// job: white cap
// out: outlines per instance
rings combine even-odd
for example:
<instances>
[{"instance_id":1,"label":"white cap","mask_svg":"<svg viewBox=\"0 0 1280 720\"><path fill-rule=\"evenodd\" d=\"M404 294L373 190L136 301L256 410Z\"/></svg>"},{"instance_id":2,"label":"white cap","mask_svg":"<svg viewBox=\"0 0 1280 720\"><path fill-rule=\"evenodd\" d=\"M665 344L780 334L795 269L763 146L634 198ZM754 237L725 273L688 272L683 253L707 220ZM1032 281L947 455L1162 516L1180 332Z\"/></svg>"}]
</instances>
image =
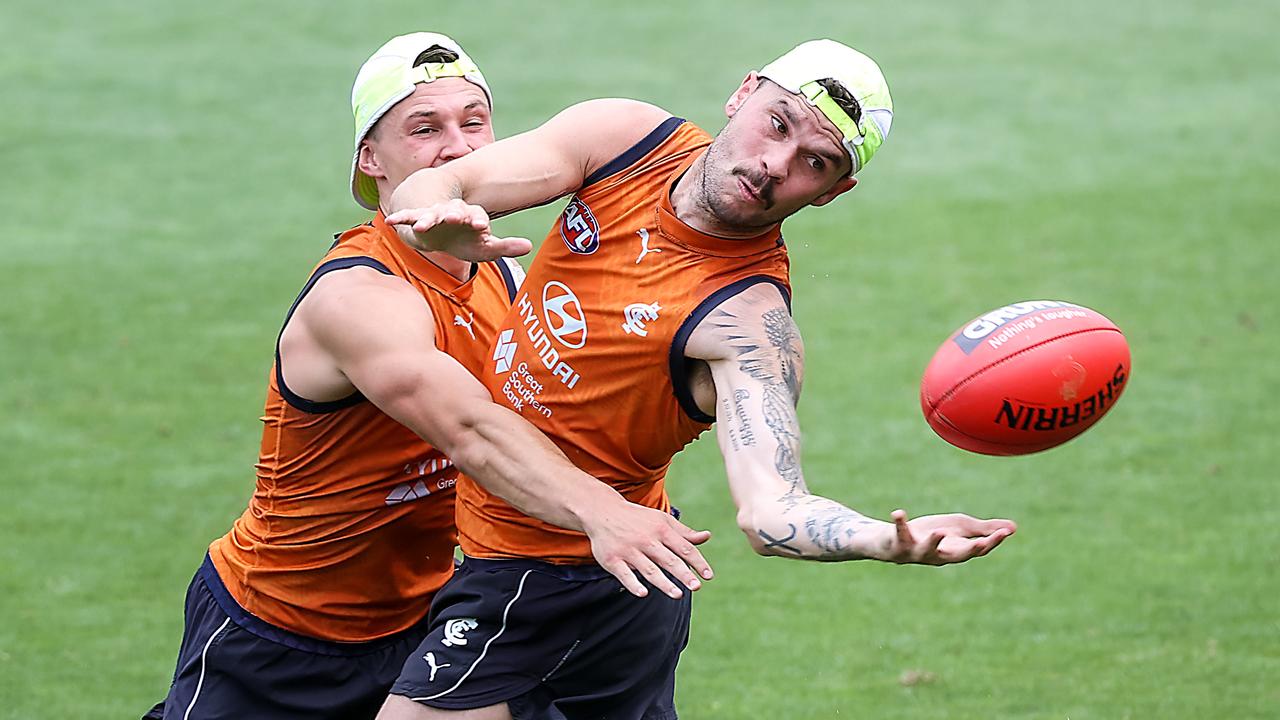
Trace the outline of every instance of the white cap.
<instances>
[{"instance_id":1,"label":"white cap","mask_svg":"<svg viewBox=\"0 0 1280 720\"><path fill-rule=\"evenodd\" d=\"M801 95L833 122L843 135L843 143L852 160L851 175L862 170L889 134L892 120L892 101L887 83L878 65L871 58L843 44L827 39L802 43L758 71L758 75L770 80L791 92ZM842 84L857 101L862 112L858 117L851 117L835 103L818 81L830 78Z\"/></svg>"},{"instance_id":2,"label":"white cap","mask_svg":"<svg viewBox=\"0 0 1280 720\"><path fill-rule=\"evenodd\" d=\"M375 180L359 171L358 164L360 145L376 122L396 104L413 93L417 84L430 82L443 77L461 77L479 86L484 92L492 110L493 100L489 88L479 69L458 43L442 33L417 32L392 38L375 52L360 68L352 88L351 101L356 129L351 177L352 195L360 205L371 210L378 209L378 192ZM449 63L426 63L414 66L414 62L423 52L437 45L456 53L459 59Z\"/></svg>"}]
</instances>

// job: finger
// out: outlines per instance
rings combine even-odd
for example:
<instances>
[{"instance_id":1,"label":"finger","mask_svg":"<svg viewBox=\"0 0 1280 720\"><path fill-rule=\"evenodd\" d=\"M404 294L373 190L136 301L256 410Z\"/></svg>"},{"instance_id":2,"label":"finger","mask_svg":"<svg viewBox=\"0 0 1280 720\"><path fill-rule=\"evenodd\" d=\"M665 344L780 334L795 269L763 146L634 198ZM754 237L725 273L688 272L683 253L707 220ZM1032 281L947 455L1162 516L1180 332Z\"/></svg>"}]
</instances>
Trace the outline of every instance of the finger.
<instances>
[{"instance_id":1,"label":"finger","mask_svg":"<svg viewBox=\"0 0 1280 720\"><path fill-rule=\"evenodd\" d=\"M468 219L467 221L475 230L487 232L490 228L490 219L484 209L479 206L471 205L466 205L465 209Z\"/></svg>"},{"instance_id":2,"label":"finger","mask_svg":"<svg viewBox=\"0 0 1280 720\"><path fill-rule=\"evenodd\" d=\"M414 224L424 211L423 209L406 209L388 215L385 219L389 225L399 225L403 224L408 225Z\"/></svg>"},{"instance_id":3,"label":"finger","mask_svg":"<svg viewBox=\"0 0 1280 720\"><path fill-rule=\"evenodd\" d=\"M701 530L695 531L690 529L682 536L691 544L696 545L700 545L710 540L712 533L708 530Z\"/></svg>"},{"instance_id":4,"label":"finger","mask_svg":"<svg viewBox=\"0 0 1280 720\"><path fill-rule=\"evenodd\" d=\"M990 535L1000 530L1006 530L1010 533L1016 531L1016 523L1010 520L1004 519L994 519L982 520L970 519L969 527L974 531L971 535Z\"/></svg>"},{"instance_id":5,"label":"finger","mask_svg":"<svg viewBox=\"0 0 1280 720\"><path fill-rule=\"evenodd\" d=\"M637 571L657 589L673 599L678 599L682 597L683 593L659 567L648 555L643 555L630 564Z\"/></svg>"},{"instance_id":6,"label":"finger","mask_svg":"<svg viewBox=\"0 0 1280 720\"><path fill-rule=\"evenodd\" d=\"M660 545L648 552L648 556L669 574L691 591L699 590L702 583L685 556L679 549L673 548L669 545ZM687 546L692 550L692 546Z\"/></svg>"},{"instance_id":7,"label":"finger","mask_svg":"<svg viewBox=\"0 0 1280 720\"><path fill-rule=\"evenodd\" d=\"M1014 532L1008 529L1000 529L981 542L982 546L980 555L985 555L998 546L1008 537Z\"/></svg>"},{"instance_id":8,"label":"finger","mask_svg":"<svg viewBox=\"0 0 1280 720\"><path fill-rule=\"evenodd\" d=\"M914 544L914 540L909 526L907 513L901 509L897 509L890 515L893 521L896 529L897 541L902 545L909 546Z\"/></svg>"},{"instance_id":9,"label":"finger","mask_svg":"<svg viewBox=\"0 0 1280 720\"><path fill-rule=\"evenodd\" d=\"M484 243L485 253L491 260L500 257L516 257L525 255L532 251L532 244L527 238L515 237L501 238L490 235L488 240Z\"/></svg>"},{"instance_id":10,"label":"finger","mask_svg":"<svg viewBox=\"0 0 1280 720\"><path fill-rule=\"evenodd\" d=\"M945 536L944 532L936 530L930 532L926 540L922 557L927 558L934 558L939 556L938 548Z\"/></svg>"},{"instance_id":11,"label":"finger","mask_svg":"<svg viewBox=\"0 0 1280 720\"><path fill-rule=\"evenodd\" d=\"M709 580L715 576L709 563L698 549L688 540L684 536L676 535L669 539L665 539L664 543L669 550L675 554L681 569L689 568L700 577ZM697 590L700 583L696 586L690 583L687 578L678 575L684 584L692 590ZM704 535L709 536L704 530Z\"/></svg>"},{"instance_id":12,"label":"finger","mask_svg":"<svg viewBox=\"0 0 1280 720\"><path fill-rule=\"evenodd\" d=\"M677 533L678 538L665 544L679 555L683 561L695 570L701 577L709 580L714 577L714 573L709 563L696 546L704 543L711 538L710 530L695 531L667 514L669 524Z\"/></svg>"},{"instance_id":13,"label":"finger","mask_svg":"<svg viewBox=\"0 0 1280 720\"><path fill-rule=\"evenodd\" d=\"M440 212L433 210L425 210L412 225L413 230L418 233L424 233L436 226L440 224Z\"/></svg>"},{"instance_id":14,"label":"finger","mask_svg":"<svg viewBox=\"0 0 1280 720\"><path fill-rule=\"evenodd\" d=\"M620 560L601 565L618 580L634 596L642 598L647 597L649 591L627 564Z\"/></svg>"},{"instance_id":15,"label":"finger","mask_svg":"<svg viewBox=\"0 0 1280 720\"><path fill-rule=\"evenodd\" d=\"M445 224L471 227L473 224L473 218L471 213L464 207L451 206L446 208L438 214L437 224Z\"/></svg>"}]
</instances>

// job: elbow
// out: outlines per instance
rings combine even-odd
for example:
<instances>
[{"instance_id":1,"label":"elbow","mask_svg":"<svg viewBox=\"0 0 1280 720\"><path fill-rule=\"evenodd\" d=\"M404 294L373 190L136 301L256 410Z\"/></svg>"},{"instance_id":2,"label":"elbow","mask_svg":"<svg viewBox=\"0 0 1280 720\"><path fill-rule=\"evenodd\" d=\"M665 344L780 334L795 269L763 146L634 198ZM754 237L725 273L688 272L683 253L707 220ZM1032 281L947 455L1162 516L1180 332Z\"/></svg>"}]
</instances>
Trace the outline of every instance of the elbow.
<instances>
[{"instance_id":1,"label":"elbow","mask_svg":"<svg viewBox=\"0 0 1280 720\"><path fill-rule=\"evenodd\" d=\"M766 536L772 536L757 520L756 514L751 505L744 505L738 509L736 520L739 528L746 538L753 551L757 554L763 556L770 556L775 554L768 545L770 541Z\"/></svg>"}]
</instances>

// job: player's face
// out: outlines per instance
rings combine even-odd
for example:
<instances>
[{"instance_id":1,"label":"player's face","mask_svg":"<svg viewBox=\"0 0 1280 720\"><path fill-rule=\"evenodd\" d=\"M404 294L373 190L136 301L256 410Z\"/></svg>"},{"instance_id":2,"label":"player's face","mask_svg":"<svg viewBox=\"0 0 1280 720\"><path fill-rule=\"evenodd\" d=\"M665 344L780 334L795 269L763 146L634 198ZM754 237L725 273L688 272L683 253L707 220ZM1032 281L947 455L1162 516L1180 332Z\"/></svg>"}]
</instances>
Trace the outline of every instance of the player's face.
<instances>
[{"instance_id":1,"label":"player's face","mask_svg":"<svg viewBox=\"0 0 1280 720\"><path fill-rule=\"evenodd\" d=\"M852 162L841 144L841 134L830 121L806 101L775 84L750 75L725 106L730 119L707 151L702 180L703 203L720 224L741 229L768 228L808 205L822 205L857 184L848 176Z\"/></svg>"},{"instance_id":2,"label":"player's face","mask_svg":"<svg viewBox=\"0 0 1280 720\"><path fill-rule=\"evenodd\" d=\"M398 103L379 120L361 152L361 170L380 181L380 197L388 197L391 191L412 173L420 169L440 166L494 141L489 105L483 90L476 85L462 78L451 77L417 85L413 93Z\"/></svg>"}]
</instances>

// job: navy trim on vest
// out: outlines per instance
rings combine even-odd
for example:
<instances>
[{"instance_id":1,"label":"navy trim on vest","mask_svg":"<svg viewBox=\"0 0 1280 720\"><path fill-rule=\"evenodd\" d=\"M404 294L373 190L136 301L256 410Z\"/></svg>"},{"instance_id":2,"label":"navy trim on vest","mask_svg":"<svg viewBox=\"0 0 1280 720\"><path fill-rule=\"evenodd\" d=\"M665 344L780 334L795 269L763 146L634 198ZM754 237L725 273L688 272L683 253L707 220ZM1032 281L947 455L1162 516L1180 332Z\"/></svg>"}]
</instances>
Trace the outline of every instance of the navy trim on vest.
<instances>
[{"instance_id":1,"label":"navy trim on vest","mask_svg":"<svg viewBox=\"0 0 1280 720\"><path fill-rule=\"evenodd\" d=\"M232 597L219 575L207 553L197 573L221 610L239 627L258 637L296 650L319 655L349 657L365 655L378 652L390 645L401 641L406 633L418 631L427 621L426 615L411 627L389 636L365 642L342 642L328 641L298 634L275 626L249 613Z\"/></svg>"},{"instance_id":2,"label":"navy trim on vest","mask_svg":"<svg viewBox=\"0 0 1280 720\"><path fill-rule=\"evenodd\" d=\"M658 145L669 137L680 125L684 123L686 119L673 116L666 120L633 146L594 172L584 180L582 187L584 188L621 171L632 165L650 152Z\"/></svg>"},{"instance_id":3,"label":"navy trim on vest","mask_svg":"<svg viewBox=\"0 0 1280 720\"><path fill-rule=\"evenodd\" d=\"M357 256L331 260L320 265L312 275L293 303L288 312L277 340L275 354L276 380L281 396L292 406L302 411L315 414L325 414L350 407L365 401L364 396L358 391L342 399L321 402L309 400L294 393L287 387L283 375L279 344L285 328L302 300L320 278L327 273L358 266L369 267L387 275L393 275L392 271L380 262L370 257Z\"/></svg>"},{"instance_id":4,"label":"navy trim on vest","mask_svg":"<svg viewBox=\"0 0 1280 720\"><path fill-rule=\"evenodd\" d=\"M697 422L706 423L713 423L716 418L701 411L694 400L687 378L688 361L684 353L689 337L700 322L713 310L727 300L757 284L766 282L775 285L781 293L790 312L791 306L791 296L787 287L776 279L765 276L750 276L736 281L714 292L701 302L681 325L674 336L669 353L669 365L673 390L681 407L690 418Z\"/></svg>"},{"instance_id":5,"label":"navy trim on vest","mask_svg":"<svg viewBox=\"0 0 1280 720\"><path fill-rule=\"evenodd\" d=\"M509 300L514 303L516 299L518 288L513 274L505 259L500 259L494 262L498 268L509 295Z\"/></svg>"}]
</instances>

